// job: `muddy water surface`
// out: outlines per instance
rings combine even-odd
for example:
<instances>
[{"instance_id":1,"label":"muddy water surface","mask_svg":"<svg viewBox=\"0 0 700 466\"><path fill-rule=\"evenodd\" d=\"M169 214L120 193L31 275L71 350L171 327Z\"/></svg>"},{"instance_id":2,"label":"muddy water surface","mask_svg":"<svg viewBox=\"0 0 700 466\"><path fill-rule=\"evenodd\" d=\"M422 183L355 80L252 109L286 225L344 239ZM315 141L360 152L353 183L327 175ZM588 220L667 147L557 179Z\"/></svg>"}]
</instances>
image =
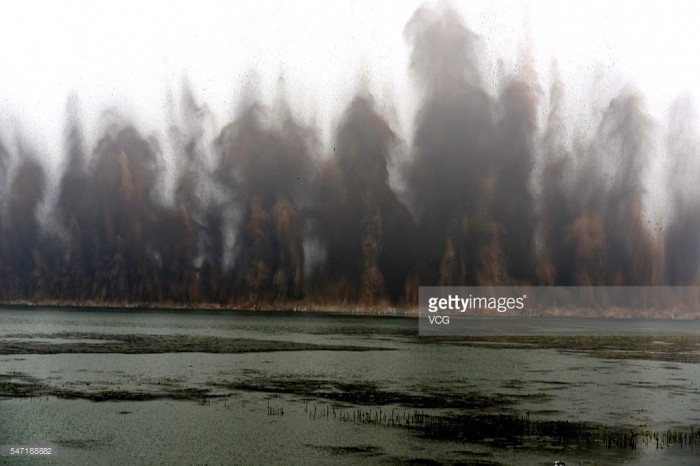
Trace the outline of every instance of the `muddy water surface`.
<instances>
[{"instance_id":1,"label":"muddy water surface","mask_svg":"<svg viewBox=\"0 0 700 466\"><path fill-rule=\"evenodd\" d=\"M514 318L474 319L472 337L444 339L419 337L416 319L297 313L253 313L39 309L0 309L0 446L52 446L54 454L45 464L367 464L431 463L549 465L560 459L569 464L668 464L691 465L700 464L700 322ZM37 459L4 455L0 463L31 464Z\"/></svg>"}]
</instances>

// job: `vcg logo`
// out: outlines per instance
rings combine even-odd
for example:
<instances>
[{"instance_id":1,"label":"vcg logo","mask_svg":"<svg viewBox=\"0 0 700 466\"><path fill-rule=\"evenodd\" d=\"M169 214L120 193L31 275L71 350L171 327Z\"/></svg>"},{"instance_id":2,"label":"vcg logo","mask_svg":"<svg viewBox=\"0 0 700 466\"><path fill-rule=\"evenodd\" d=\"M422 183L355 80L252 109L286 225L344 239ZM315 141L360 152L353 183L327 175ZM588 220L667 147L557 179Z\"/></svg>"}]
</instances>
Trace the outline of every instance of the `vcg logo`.
<instances>
[{"instance_id":1,"label":"vcg logo","mask_svg":"<svg viewBox=\"0 0 700 466\"><path fill-rule=\"evenodd\" d=\"M436 315L430 315L429 314L428 319L431 325L437 324L439 325L444 324L448 324L450 323L449 318L449 316Z\"/></svg>"}]
</instances>

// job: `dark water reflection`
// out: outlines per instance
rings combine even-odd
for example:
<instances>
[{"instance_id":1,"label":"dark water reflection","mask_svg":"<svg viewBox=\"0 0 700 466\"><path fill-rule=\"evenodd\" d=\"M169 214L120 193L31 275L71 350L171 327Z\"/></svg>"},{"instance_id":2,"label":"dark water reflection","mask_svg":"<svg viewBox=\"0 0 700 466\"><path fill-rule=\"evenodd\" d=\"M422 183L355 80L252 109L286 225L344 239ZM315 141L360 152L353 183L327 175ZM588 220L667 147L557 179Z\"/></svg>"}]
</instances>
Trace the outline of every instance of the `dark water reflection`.
<instances>
[{"instance_id":1,"label":"dark water reflection","mask_svg":"<svg viewBox=\"0 0 700 466\"><path fill-rule=\"evenodd\" d=\"M474 319L474 339L431 339L418 337L417 321L410 318L307 314L33 309L0 311L0 444L54 445L56 452L51 464L328 464L346 464L424 462L490 464L551 464L560 459L570 464L698 464L700 445L674 437L658 448L642 432L687 432L700 423L700 366L694 362L700 350L699 322L574 319ZM634 437L635 446L609 448L605 442L624 441L626 435ZM22 463L33 459L3 456L0 462Z\"/></svg>"}]
</instances>

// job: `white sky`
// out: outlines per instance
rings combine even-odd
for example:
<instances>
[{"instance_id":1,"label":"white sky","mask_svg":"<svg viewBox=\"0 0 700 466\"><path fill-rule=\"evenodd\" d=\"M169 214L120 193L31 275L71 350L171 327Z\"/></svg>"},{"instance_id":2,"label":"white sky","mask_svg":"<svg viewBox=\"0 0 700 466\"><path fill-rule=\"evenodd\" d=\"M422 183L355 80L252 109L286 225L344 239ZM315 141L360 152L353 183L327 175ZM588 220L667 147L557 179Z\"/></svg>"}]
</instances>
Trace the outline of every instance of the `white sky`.
<instances>
[{"instance_id":1,"label":"white sky","mask_svg":"<svg viewBox=\"0 0 700 466\"><path fill-rule=\"evenodd\" d=\"M403 37L403 28L421 1L309 1L259 0L244 2L213 0L183 1L57 1L25 0L2 2L0 14L0 134L11 139L17 126L38 151L58 157L65 118L65 101L72 91L79 97L86 129L93 132L101 112L114 106L146 132L166 130L165 100L168 87L178 95L183 78L187 75L197 98L213 109L220 125L230 121L252 71L258 73L261 93L268 102L274 99L276 81L283 74L291 105L304 119L315 118L326 138L362 79L379 99L396 109L395 123L403 137L409 137L416 95L408 68L409 48ZM571 100L570 110L575 114L590 103L575 100L593 89L610 94L629 81L645 93L652 114L662 120L672 98L686 91L700 96L700 30L695 23L699 9L694 1L625 1L621 0L511 1L480 0L453 3L471 29L483 38L486 49L485 72L494 72L497 57L504 58L511 67L529 22L535 60L545 91L550 86L546 79L552 58L556 57Z\"/></svg>"}]
</instances>

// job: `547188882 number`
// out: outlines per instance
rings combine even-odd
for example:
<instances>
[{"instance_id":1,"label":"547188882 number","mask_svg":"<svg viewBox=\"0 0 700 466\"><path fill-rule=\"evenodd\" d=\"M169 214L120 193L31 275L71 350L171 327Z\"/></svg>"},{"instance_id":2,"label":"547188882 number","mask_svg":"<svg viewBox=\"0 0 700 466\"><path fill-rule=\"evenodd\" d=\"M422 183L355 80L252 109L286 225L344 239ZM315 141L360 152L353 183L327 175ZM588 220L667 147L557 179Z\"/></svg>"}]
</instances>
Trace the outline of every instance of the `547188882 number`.
<instances>
[{"instance_id":1,"label":"547188882 number","mask_svg":"<svg viewBox=\"0 0 700 466\"><path fill-rule=\"evenodd\" d=\"M52 455L53 451L52 447L10 447L9 450L10 455Z\"/></svg>"}]
</instances>

